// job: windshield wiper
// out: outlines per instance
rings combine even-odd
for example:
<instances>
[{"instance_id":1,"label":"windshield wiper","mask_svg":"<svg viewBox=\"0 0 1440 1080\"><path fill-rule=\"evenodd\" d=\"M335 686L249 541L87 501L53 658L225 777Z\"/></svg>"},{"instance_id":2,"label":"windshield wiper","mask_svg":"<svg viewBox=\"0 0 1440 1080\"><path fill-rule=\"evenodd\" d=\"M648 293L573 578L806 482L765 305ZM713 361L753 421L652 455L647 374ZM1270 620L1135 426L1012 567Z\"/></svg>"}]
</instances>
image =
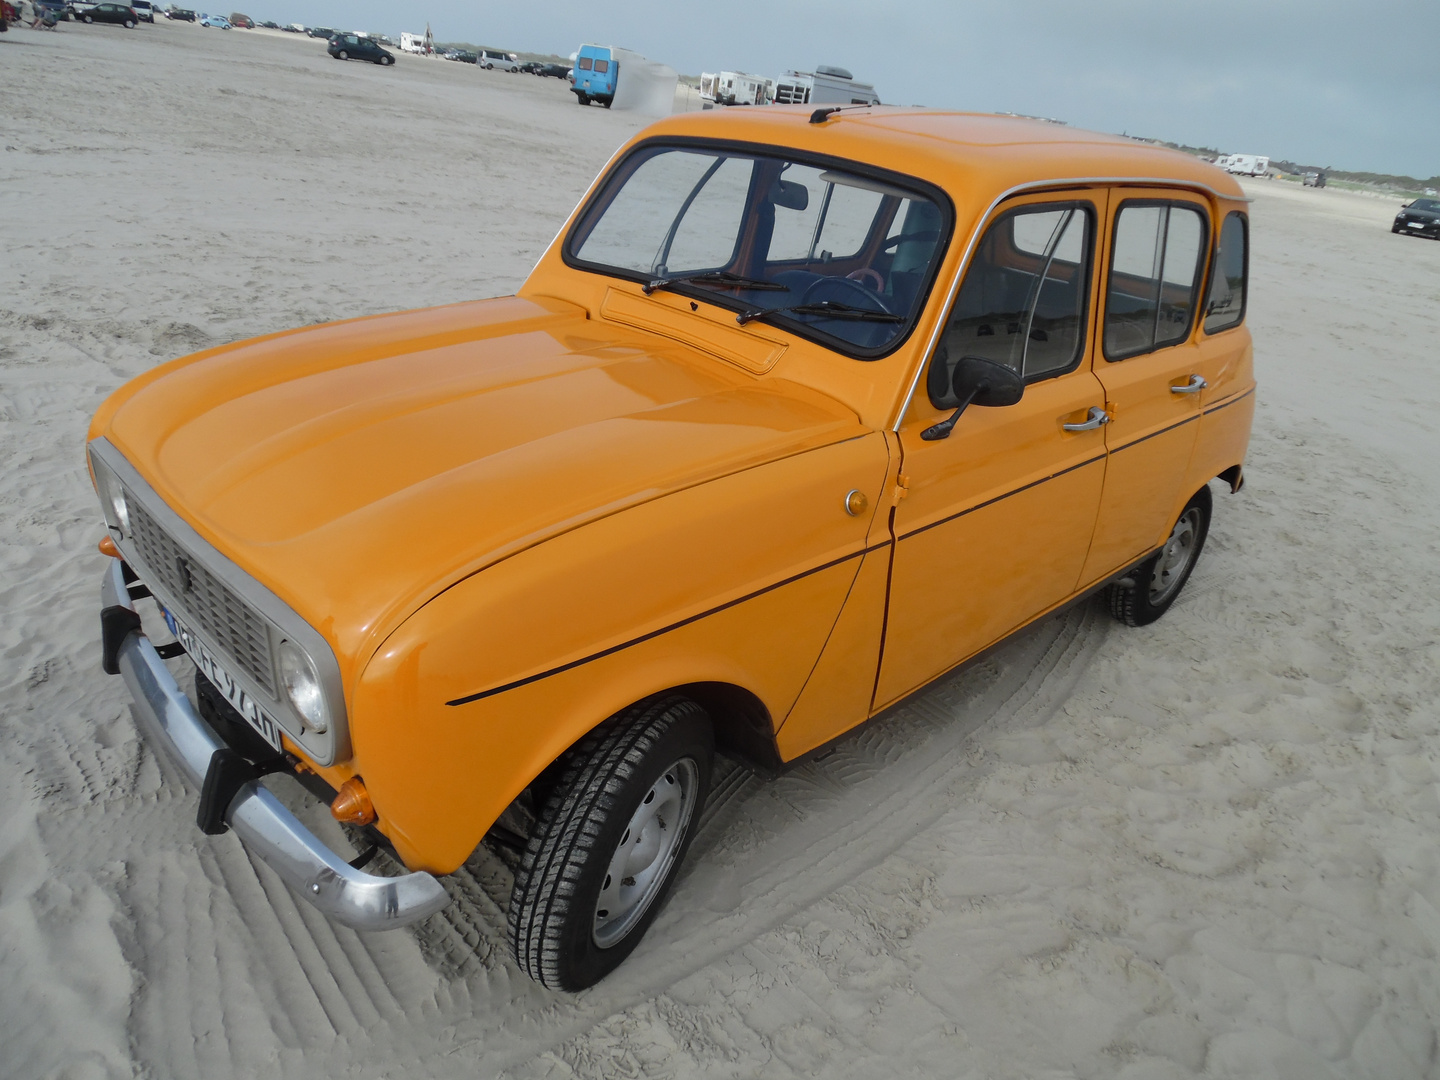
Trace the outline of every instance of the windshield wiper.
<instances>
[{"instance_id":1,"label":"windshield wiper","mask_svg":"<svg viewBox=\"0 0 1440 1080\"><path fill-rule=\"evenodd\" d=\"M702 273L656 278L641 286L646 296L659 289L672 287L678 284L699 284L712 283L720 286L761 290L789 291L789 286L780 283L748 278L725 271L714 271Z\"/></svg>"},{"instance_id":2,"label":"windshield wiper","mask_svg":"<svg viewBox=\"0 0 1440 1080\"><path fill-rule=\"evenodd\" d=\"M772 308L753 308L737 315L736 322L741 325L758 318L784 313L820 316L843 320L898 323L905 322L904 317L888 312L861 308L835 301L821 301L817 302Z\"/></svg>"}]
</instances>

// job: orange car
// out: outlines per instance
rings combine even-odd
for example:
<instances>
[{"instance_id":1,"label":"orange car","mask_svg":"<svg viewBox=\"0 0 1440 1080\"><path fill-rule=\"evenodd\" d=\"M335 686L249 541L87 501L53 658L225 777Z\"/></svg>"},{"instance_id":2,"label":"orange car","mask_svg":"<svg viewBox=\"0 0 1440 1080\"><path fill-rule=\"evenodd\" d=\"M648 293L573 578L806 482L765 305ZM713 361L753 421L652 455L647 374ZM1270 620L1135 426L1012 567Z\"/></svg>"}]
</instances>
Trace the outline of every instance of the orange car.
<instances>
[{"instance_id":1,"label":"orange car","mask_svg":"<svg viewBox=\"0 0 1440 1080\"><path fill-rule=\"evenodd\" d=\"M1170 608L1204 546L1215 477L1238 491L1254 407L1251 338L1244 324L1247 264L1246 201L1230 176L1179 153L1051 125L1001 117L885 108L776 108L673 117L644 130L615 157L517 295L297 330L206 351L162 366L119 389L95 415L87 450L109 529L102 618L105 668L127 678L141 724L198 786L201 828L233 831L299 893L342 923L375 930L425 917L447 902L441 883L487 837L522 849L508 918L520 968L551 987L586 987L623 960L656 914L700 817L715 749L774 770L799 760L1045 614L1102 589L1118 619L1142 626ZM300 777L366 845L389 849L410 873L372 876L321 842L259 780L275 771ZM153 595L176 642L153 646L135 605ZM195 707L161 661L184 650L197 665Z\"/></svg>"}]
</instances>

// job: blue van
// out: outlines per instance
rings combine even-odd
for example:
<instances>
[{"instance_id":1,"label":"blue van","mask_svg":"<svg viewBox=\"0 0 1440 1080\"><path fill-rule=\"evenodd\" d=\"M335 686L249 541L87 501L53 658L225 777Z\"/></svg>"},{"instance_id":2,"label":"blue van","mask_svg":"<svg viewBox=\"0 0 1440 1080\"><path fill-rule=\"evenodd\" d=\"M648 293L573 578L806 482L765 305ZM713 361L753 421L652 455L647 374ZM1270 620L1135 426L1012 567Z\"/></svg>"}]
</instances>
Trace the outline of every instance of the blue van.
<instances>
[{"instance_id":1,"label":"blue van","mask_svg":"<svg viewBox=\"0 0 1440 1080\"><path fill-rule=\"evenodd\" d=\"M618 62L612 55L612 49L607 46L585 44L579 49L574 67L572 91L576 94L579 104L583 106L594 100L609 108L613 103L618 77Z\"/></svg>"}]
</instances>

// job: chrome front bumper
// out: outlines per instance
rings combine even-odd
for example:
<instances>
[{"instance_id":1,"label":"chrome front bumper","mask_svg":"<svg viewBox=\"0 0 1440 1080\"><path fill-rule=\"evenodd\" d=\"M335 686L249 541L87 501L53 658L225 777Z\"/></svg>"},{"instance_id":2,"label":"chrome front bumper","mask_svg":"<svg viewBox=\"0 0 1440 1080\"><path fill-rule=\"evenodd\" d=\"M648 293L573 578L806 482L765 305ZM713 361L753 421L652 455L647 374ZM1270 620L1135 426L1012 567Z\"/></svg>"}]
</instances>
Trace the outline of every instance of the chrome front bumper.
<instances>
[{"instance_id":1,"label":"chrome front bumper","mask_svg":"<svg viewBox=\"0 0 1440 1080\"><path fill-rule=\"evenodd\" d=\"M224 813L225 821L247 847L280 876L289 887L328 916L348 926L365 931L390 929L430 916L449 901L439 881L429 873L415 872L392 878L370 875L354 868L327 847L266 788L254 780L241 786ZM138 630L129 633L118 648L118 667L134 698L133 710L145 738L177 764L197 791L202 787L214 753L225 745L197 713L144 633ZM118 560L112 559L102 584L102 607L133 607Z\"/></svg>"}]
</instances>

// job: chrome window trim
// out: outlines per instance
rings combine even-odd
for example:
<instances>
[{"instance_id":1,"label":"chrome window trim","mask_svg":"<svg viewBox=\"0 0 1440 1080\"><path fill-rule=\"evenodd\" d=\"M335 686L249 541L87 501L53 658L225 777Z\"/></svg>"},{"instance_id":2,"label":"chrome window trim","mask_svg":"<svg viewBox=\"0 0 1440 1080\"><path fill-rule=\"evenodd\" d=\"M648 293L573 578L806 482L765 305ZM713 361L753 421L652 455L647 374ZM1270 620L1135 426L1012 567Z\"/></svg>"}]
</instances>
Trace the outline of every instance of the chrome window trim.
<instances>
[{"instance_id":1,"label":"chrome window trim","mask_svg":"<svg viewBox=\"0 0 1440 1080\"><path fill-rule=\"evenodd\" d=\"M1019 195L1084 186L1120 186L1165 187L1201 192L1215 199L1247 203L1254 201L1247 196L1222 193L1199 181L1164 178L1127 176L1123 177L1083 177L1059 178L1025 182L1005 190L992 201L978 218L962 254L960 264L945 297L940 316L922 353L906 394L892 423L891 430L898 434L926 367L928 360L933 354L945 325L945 316L952 308L960 287L968 270L983 229L999 206L1007 200Z\"/></svg>"},{"instance_id":2,"label":"chrome window trim","mask_svg":"<svg viewBox=\"0 0 1440 1080\"><path fill-rule=\"evenodd\" d=\"M351 752L347 712L339 664L327 640L292 608L219 551L169 507L120 452L102 436L90 442L87 450L112 472L174 540L269 622L272 630L271 651L277 692L282 694L279 667L273 662L281 639L294 639L315 662L330 711L328 731L322 735L307 731L287 699L275 697L256 683L236 661L230 659L229 672L257 701L268 705L283 729L319 765L329 765L348 758ZM129 537L115 538L117 548L161 602L183 614L187 606L154 580L158 575L145 573L146 563L137 556ZM228 651L219 647L192 619L188 626L204 644L222 659L229 659Z\"/></svg>"}]
</instances>

